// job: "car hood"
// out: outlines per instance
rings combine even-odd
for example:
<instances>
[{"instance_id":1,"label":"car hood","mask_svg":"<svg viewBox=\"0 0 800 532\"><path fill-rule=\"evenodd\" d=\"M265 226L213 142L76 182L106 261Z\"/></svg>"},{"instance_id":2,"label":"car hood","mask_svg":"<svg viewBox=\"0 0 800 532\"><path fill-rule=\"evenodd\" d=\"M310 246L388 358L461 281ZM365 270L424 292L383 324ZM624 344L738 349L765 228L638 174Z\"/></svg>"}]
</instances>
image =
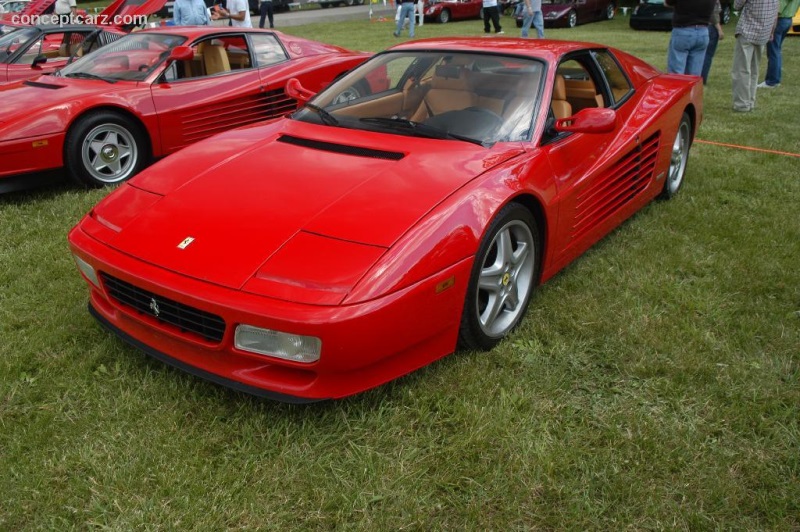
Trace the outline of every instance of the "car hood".
<instances>
[{"instance_id":1,"label":"car hood","mask_svg":"<svg viewBox=\"0 0 800 532\"><path fill-rule=\"evenodd\" d=\"M548 18L559 18L566 15L572 8L572 5L554 4L542 4L542 11L543 17Z\"/></svg>"},{"instance_id":2,"label":"car hood","mask_svg":"<svg viewBox=\"0 0 800 532\"><path fill-rule=\"evenodd\" d=\"M310 267L344 269L341 275L351 287L384 252L447 197L480 174L523 151L519 144L505 143L486 148L465 142L434 140L313 125L286 119L267 125L229 132L184 149L134 178L128 186L143 192L119 191L118 201L112 197L105 202L129 205L143 203L146 207L115 220L114 210L101 203L95 213L120 229L105 242L129 255L185 275L231 288L241 288L258 272L281 270L282 278ZM149 195L141 202L133 197L137 194Z\"/></svg>"}]
</instances>

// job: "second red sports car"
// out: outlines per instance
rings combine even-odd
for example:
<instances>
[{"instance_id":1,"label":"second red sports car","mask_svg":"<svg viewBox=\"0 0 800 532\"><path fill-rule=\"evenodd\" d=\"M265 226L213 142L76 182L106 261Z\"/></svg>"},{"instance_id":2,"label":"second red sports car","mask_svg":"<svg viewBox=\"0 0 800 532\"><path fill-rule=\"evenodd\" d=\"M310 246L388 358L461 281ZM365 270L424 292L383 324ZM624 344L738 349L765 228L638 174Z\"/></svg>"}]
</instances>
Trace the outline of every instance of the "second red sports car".
<instances>
[{"instance_id":1,"label":"second red sports car","mask_svg":"<svg viewBox=\"0 0 800 532\"><path fill-rule=\"evenodd\" d=\"M314 91L322 89L341 74L362 63L371 54L349 51L338 47L270 31L221 27L176 27L132 33L76 61L52 75L0 85L0 161L0 192L22 187L31 181L33 173L65 167L71 177L81 183L94 186L116 183L128 179L155 159L219 132L290 113L298 103L282 91L288 79L297 78ZM381 79L371 78L341 97L359 97L381 86Z\"/></svg>"},{"instance_id":2,"label":"second red sports car","mask_svg":"<svg viewBox=\"0 0 800 532\"><path fill-rule=\"evenodd\" d=\"M693 135L702 119L702 81L696 76L667 75L624 52L597 45L562 41L474 38L411 41L379 54L313 98L291 117L219 135L166 158L107 196L70 232L69 239L77 264L90 289L90 312L121 338L152 355L188 371L241 390L297 401L342 397L382 384L452 352L458 345L475 349L491 349L520 322L536 285L548 279L655 197L671 198L682 185ZM386 89L344 100L378 72L388 74ZM286 89L299 98L306 97L298 83L290 82Z\"/></svg>"}]
</instances>

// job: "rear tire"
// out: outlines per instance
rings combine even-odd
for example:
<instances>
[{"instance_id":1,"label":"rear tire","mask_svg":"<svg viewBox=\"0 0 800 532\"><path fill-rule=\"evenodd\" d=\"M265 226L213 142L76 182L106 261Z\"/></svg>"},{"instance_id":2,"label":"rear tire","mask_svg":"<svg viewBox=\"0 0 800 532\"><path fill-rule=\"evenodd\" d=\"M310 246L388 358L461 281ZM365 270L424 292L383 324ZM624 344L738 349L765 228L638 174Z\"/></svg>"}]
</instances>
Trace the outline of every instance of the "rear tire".
<instances>
[{"instance_id":1,"label":"rear tire","mask_svg":"<svg viewBox=\"0 0 800 532\"><path fill-rule=\"evenodd\" d=\"M510 203L501 209L490 223L484 235L475 258L465 299L459 334L459 346L470 349L487 350L493 347L518 325L524 315L533 290L538 281L540 258L540 238L536 222L529 210L517 203Z\"/></svg>"},{"instance_id":2,"label":"rear tire","mask_svg":"<svg viewBox=\"0 0 800 532\"><path fill-rule=\"evenodd\" d=\"M668 200L672 198L680 189L683 183L685 173L690 149L692 141L692 133L691 120L688 114L684 113L681 119L672 148L669 167L662 191L659 196L660 199Z\"/></svg>"},{"instance_id":3,"label":"rear tire","mask_svg":"<svg viewBox=\"0 0 800 532\"><path fill-rule=\"evenodd\" d=\"M111 111L100 111L87 114L77 120L69 131L65 142L64 151L65 166L71 179L84 186L97 187L116 184L126 180L135 175L149 164L150 156L147 135L137 123L124 115Z\"/></svg>"}]
</instances>

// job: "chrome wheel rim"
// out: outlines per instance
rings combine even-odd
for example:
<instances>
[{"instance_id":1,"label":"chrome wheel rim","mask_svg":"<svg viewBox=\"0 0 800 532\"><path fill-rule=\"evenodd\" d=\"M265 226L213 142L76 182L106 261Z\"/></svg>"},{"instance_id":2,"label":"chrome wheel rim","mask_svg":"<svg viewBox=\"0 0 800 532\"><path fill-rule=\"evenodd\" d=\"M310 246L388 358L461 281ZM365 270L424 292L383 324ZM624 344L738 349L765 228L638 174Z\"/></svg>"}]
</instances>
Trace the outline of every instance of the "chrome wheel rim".
<instances>
[{"instance_id":1,"label":"chrome wheel rim","mask_svg":"<svg viewBox=\"0 0 800 532\"><path fill-rule=\"evenodd\" d=\"M496 338L502 337L514 327L520 318L527 303L533 281L535 249L533 237L527 224L519 220L512 220L502 227L496 234L483 258L477 286L475 306L482 331L488 336Z\"/></svg>"},{"instance_id":2,"label":"chrome wheel rim","mask_svg":"<svg viewBox=\"0 0 800 532\"><path fill-rule=\"evenodd\" d=\"M614 4L611 4L607 6L607 14L606 16L608 20L609 20L613 19L615 13L615 9L613 5Z\"/></svg>"},{"instance_id":3,"label":"chrome wheel rim","mask_svg":"<svg viewBox=\"0 0 800 532\"><path fill-rule=\"evenodd\" d=\"M577 24L577 15L573 12L571 12L568 16L568 23L569 27L575 27Z\"/></svg>"},{"instance_id":4,"label":"chrome wheel rim","mask_svg":"<svg viewBox=\"0 0 800 532\"><path fill-rule=\"evenodd\" d=\"M81 154L84 167L94 179L104 183L113 183L121 181L129 177L135 168L138 158L138 149L134 138L129 130L114 124L101 124L90 131L86 136L82 144Z\"/></svg>"},{"instance_id":5,"label":"chrome wheel rim","mask_svg":"<svg viewBox=\"0 0 800 532\"><path fill-rule=\"evenodd\" d=\"M666 186L670 194L674 194L680 188L688 159L689 144L690 134L688 122L682 121L680 125L673 144L670 160L668 179Z\"/></svg>"}]
</instances>

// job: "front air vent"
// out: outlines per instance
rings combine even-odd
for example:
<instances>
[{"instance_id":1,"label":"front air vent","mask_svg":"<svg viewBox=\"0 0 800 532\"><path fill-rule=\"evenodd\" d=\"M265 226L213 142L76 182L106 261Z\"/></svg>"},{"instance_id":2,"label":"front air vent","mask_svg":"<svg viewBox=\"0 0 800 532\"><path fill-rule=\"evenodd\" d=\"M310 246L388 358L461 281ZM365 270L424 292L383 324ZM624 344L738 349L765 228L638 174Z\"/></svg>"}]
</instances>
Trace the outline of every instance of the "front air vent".
<instances>
[{"instance_id":1,"label":"front air vent","mask_svg":"<svg viewBox=\"0 0 800 532\"><path fill-rule=\"evenodd\" d=\"M33 81L27 80L22 83L28 86L47 89L54 90L63 88L63 86L44 83Z\"/></svg>"},{"instance_id":2,"label":"front air vent","mask_svg":"<svg viewBox=\"0 0 800 532\"><path fill-rule=\"evenodd\" d=\"M398 152L393 152L327 142L301 138L289 135L283 135L277 141L306 148L357 156L361 157L381 159L397 161L404 158L405 154Z\"/></svg>"}]
</instances>

